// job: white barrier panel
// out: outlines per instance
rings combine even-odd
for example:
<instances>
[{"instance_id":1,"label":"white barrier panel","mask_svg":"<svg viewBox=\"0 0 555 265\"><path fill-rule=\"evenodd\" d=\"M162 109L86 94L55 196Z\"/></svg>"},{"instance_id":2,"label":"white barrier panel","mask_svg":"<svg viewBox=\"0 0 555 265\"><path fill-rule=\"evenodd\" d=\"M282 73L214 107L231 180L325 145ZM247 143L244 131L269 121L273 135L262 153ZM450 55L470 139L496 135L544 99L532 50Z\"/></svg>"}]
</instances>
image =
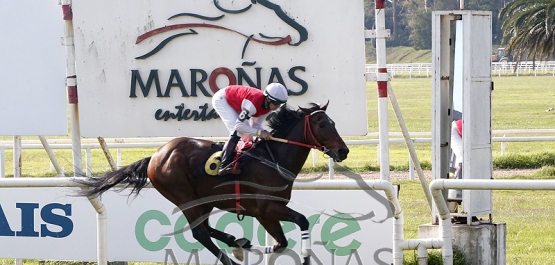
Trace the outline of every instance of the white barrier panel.
<instances>
[{"instance_id":1,"label":"white barrier panel","mask_svg":"<svg viewBox=\"0 0 555 265\"><path fill-rule=\"evenodd\" d=\"M96 214L89 201L85 198L68 197L69 188L10 188L1 190L0 209L0 240L3 244L0 248L0 258L22 258L68 260L96 260L97 256L96 235L97 228L96 223Z\"/></svg>"},{"instance_id":2,"label":"white barrier panel","mask_svg":"<svg viewBox=\"0 0 555 265\"><path fill-rule=\"evenodd\" d=\"M320 260L324 264L361 264L392 263L393 227L392 211L382 191L342 190L293 190L290 207L304 214L309 219L310 224L313 258ZM39 236L31 237L13 237L0 235L4 246L0 250L0 257L10 257L50 259L95 260L96 249L94 212L86 199L69 197L59 188L51 189L2 189L2 197L0 205L12 232L22 231L31 234L39 230ZM179 263L192 262L198 259L199 263L214 264L215 258L192 238L190 231L173 235L163 235L183 228L186 223L185 219L181 213L172 214L175 206L160 195L156 190L149 188L142 190L140 196L133 200L128 200L126 191L119 194L111 191L105 194L102 201L106 206L108 214L108 261L134 261L163 262L171 252ZM243 237L252 238L253 244L264 245L264 231L257 222L247 216L241 223L233 213L219 213L210 218L211 225L232 234L238 238ZM300 251L300 231L293 223L284 222L283 227L290 246L295 251L279 256L277 261L286 264L293 264ZM47 232L67 233L64 238L41 237L40 230L44 226ZM35 212L33 227L28 221L22 222L20 208L24 208L26 213ZM65 205L66 213L55 209L51 215L48 209L53 208L53 204ZM247 264L256 264L260 257L249 253ZM2 215L0 215L0 233L9 232L2 224ZM46 221L39 218L41 211L45 211ZM218 246L229 251L227 246L218 241ZM72 248L76 248L75 255L69 256ZM30 220L30 214L25 214L24 220ZM71 222L72 232L67 228ZM68 206L71 210L71 214L67 214ZM30 244L35 247L26 249Z\"/></svg>"}]
</instances>

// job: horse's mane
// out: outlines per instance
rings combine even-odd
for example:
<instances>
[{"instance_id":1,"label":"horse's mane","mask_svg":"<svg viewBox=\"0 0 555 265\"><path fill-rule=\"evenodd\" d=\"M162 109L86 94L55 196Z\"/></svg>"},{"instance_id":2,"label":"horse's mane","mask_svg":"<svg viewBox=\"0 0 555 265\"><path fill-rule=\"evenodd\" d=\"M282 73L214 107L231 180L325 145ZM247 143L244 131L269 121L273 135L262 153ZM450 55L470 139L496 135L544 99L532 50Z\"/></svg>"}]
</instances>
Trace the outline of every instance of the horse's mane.
<instances>
[{"instance_id":1,"label":"horse's mane","mask_svg":"<svg viewBox=\"0 0 555 265\"><path fill-rule=\"evenodd\" d=\"M271 115L268 121L269 126L272 130L275 137L283 137L290 131L291 127L295 124L307 114L300 108L296 110L291 109L285 104L273 115ZM307 109L312 112L320 109L320 105L313 103L309 103Z\"/></svg>"}]
</instances>

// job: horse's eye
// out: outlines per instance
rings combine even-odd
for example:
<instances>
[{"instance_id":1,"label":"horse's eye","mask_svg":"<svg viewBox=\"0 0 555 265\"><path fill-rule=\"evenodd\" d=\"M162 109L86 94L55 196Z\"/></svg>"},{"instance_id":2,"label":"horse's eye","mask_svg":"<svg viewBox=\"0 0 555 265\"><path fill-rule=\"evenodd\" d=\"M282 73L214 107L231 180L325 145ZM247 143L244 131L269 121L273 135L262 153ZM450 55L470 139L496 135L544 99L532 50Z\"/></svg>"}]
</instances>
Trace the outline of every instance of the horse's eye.
<instances>
[{"instance_id":1,"label":"horse's eye","mask_svg":"<svg viewBox=\"0 0 555 265\"><path fill-rule=\"evenodd\" d=\"M324 128L326 123L324 122L319 122L318 125L320 128Z\"/></svg>"}]
</instances>

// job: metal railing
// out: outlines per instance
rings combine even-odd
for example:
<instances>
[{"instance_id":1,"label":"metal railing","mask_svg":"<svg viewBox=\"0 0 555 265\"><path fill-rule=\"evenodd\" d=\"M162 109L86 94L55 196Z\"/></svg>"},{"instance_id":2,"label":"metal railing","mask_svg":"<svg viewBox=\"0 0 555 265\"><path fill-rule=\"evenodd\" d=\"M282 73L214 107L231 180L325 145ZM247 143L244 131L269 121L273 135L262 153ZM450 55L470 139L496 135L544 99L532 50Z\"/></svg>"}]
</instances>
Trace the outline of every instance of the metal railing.
<instances>
[{"instance_id":1,"label":"metal railing","mask_svg":"<svg viewBox=\"0 0 555 265\"><path fill-rule=\"evenodd\" d=\"M492 62L492 76L504 76L509 75L513 76L526 75L550 75L555 76L555 61L546 61L538 62L527 61L523 62L520 62L515 71L516 62ZM387 69L392 78L399 76L408 76L409 78L418 77L430 77L432 72L432 63L408 63L406 64L387 64ZM366 73L372 73L377 71L377 64L366 64Z\"/></svg>"},{"instance_id":2,"label":"metal railing","mask_svg":"<svg viewBox=\"0 0 555 265\"><path fill-rule=\"evenodd\" d=\"M555 129L518 129L514 130L493 130L491 135L501 135L503 136L492 137L492 142L501 142L501 153L503 154L505 150L505 143L510 142L555 142ZM121 138L105 139L107 146L112 149L116 149L116 159L118 168L122 166L122 149L135 148L157 148L174 138L168 137L161 137L157 138ZM82 139L82 148L85 152L86 174L90 177L92 166L92 149L102 149L97 139ZM5 150L13 149L13 143L6 141L0 141L0 178L5 177ZM414 132L410 133L413 143L431 143L431 132ZM72 149L71 139L54 139L49 141L51 149ZM43 149L44 147L39 140L22 140L21 149ZM345 140L346 145L379 145L379 139L364 139L362 140ZM389 143L405 143L400 132L389 132ZM329 171L329 179L333 179L334 174L333 163L333 159L328 159ZM549 134L549 136L517 136L509 137L506 135L513 135L516 134ZM409 174L410 179L414 179L414 175L412 159L408 158L410 171ZM312 154L312 161L313 167L317 165L318 152L314 150ZM366 137L376 137L378 133L369 133ZM223 138L209 138L212 140L226 140Z\"/></svg>"}]
</instances>

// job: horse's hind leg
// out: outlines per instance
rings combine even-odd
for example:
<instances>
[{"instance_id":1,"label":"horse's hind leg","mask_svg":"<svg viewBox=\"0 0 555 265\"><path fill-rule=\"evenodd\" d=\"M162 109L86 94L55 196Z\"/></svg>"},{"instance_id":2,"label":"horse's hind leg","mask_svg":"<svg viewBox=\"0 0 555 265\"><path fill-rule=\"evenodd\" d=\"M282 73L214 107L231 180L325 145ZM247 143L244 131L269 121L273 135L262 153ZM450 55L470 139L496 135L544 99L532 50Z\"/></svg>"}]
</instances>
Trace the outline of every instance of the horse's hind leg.
<instances>
[{"instance_id":1,"label":"horse's hind leg","mask_svg":"<svg viewBox=\"0 0 555 265\"><path fill-rule=\"evenodd\" d=\"M205 222L202 222L198 225L193 227L191 230L193 237L205 247L225 265L239 265L239 264L231 260L229 256L215 245L211 239L211 235L209 231L210 230L205 224ZM190 224L194 222L197 218L201 218L206 214L198 213L199 214L194 213L190 210L185 210L183 212L187 218Z\"/></svg>"},{"instance_id":2,"label":"horse's hind leg","mask_svg":"<svg viewBox=\"0 0 555 265\"><path fill-rule=\"evenodd\" d=\"M249 240L245 238L237 239L232 235L228 234L224 232L213 228L208 224L208 220L205 220L205 225L207 228L211 237L216 239L226 244L230 247L240 248L243 247L248 247L250 246L250 242Z\"/></svg>"},{"instance_id":3,"label":"horse's hind leg","mask_svg":"<svg viewBox=\"0 0 555 265\"><path fill-rule=\"evenodd\" d=\"M229 247L233 247L233 254L238 260L243 261L244 259L244 255L242 250L243 248L247 249L252 246L250 240L245 238L237 239L232 235L228 234L224 232L213 228L209 224L207 219L204 223L211 237L216 239L228 245Z\"/></svg>"}]
</instances>

